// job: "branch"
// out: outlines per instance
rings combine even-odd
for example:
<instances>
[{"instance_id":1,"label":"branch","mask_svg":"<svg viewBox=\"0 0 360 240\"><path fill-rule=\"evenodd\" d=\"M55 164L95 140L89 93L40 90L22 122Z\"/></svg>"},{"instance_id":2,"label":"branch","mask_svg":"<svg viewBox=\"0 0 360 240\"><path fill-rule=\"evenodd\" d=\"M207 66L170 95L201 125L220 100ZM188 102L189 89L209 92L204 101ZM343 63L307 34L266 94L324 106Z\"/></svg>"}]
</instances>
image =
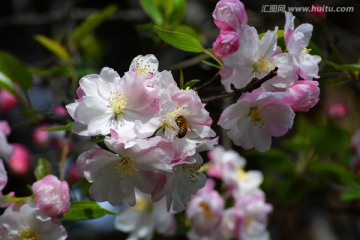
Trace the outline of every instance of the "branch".
<instances>
[{"instance_id":1,"label":"branch","mask_svg":"<svg viewBox=\"0 0 360 240\"><path fill-rule=\"evenodd\" d=\"M278 67L276 67L271 71L267 74L267 75L260 79L256 78L254 78L244 87L240 89L234 90L234 91L230 93L226 93L215 96L205 98L201 99L203 103L207 103L215 100L233 96L238 94L242 95L240 94L247 92L251 93L254 90L260 87L262 84L276 76L277 76L277 73Z\"/></svg>"}]
</instances>

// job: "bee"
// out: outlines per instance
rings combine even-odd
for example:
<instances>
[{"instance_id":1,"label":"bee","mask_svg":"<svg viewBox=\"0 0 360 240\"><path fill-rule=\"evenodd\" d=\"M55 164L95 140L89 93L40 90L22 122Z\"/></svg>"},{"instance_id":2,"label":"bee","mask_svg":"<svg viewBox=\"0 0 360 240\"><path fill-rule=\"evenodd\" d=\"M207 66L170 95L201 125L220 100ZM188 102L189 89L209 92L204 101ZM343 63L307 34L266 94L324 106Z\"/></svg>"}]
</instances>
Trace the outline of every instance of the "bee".
<instances>
[{"instance_id":1,"label":"bee","mask_svg":"<svg viewBox=\"0 0 360 240\"><path fill-rule=\"evenodd\" d=\"M188 130L188 123L186 117L182 115L178 115L177 117L176 115L175 121L178 127L179 127L178 138L182 138L187 134Z\"/></svg>"}]
</instances>

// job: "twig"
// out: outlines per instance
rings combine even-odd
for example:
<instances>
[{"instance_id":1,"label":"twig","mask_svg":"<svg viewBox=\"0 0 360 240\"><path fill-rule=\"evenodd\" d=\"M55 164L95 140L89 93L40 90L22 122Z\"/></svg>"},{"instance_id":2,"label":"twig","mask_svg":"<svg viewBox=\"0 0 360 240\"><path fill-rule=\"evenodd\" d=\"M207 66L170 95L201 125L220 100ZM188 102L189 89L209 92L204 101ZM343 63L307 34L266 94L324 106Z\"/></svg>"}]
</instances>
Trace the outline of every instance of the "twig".
<instances>
[{"instance_id":1,"label":"twig","mask_svg":"<svg viewBox=\"0 0 360 240\"><path fill-rule=\"evenodd\" d=\"M212 83L212 82L216 80L218 75L219 75L219 72L217 72L210 80L197 87L192 88L196 91L198 91L206 87Z\"/></svg>"},{"instance_id":2,"label":"twig","mask_svg":"<svg viewBox=\"0 0 360 240\"><path fill-rule=\"evenodd\" d=\"M203 103L207 103L218 99L221 99L239 94L241 95L243 93L247 92L251 93L254 90L260 87L262 84L276 76L277 76L277 73L278 67L276 67L271 71L267 75L260 79L256 78L253 78L245 87L234 91L230 93L226 93L215 96L204 98L202 100Z\"/></svg>"}]
</instances>

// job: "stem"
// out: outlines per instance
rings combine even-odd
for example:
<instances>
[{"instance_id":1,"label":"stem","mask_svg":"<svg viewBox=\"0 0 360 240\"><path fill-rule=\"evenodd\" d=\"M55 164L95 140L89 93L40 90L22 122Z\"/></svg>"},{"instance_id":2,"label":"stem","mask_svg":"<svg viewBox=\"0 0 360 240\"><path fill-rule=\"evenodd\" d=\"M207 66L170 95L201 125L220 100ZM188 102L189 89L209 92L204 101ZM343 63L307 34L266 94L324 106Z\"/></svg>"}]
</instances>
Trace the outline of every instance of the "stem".
<instances>
[{"instance_id":1,"label":"stem","mask_svg":"<svg viewBox=\"0 0 360 240\"><path fill-rule=\"evenodd\" d=\"M210 97L201 99L203 103L205 103L216 100L221 99L239 94L241 95L243 93L247 92L251 93L254 90L258 88L265 82L271 79L276 76L277 76L277 73L278 67L276 67L271 71L267 74L267 75L260 79L256 78L253 78L245 87L234 91L230 93L226 93L215 96Z\"/></svg>"},{"instance_id":2,"label":"stem","mask_svg":"<svg viewBox=\"0 0 360 240\"><path fill-rule=\"evenodd\" d=\"M210 80L197 87L192 88L196 91L200 90L206 87L216 80L218 75L219 75L219 72L217 72Z\"/></svg>"},{"instance_id":3,"label":"stem","mask_svg":"<svg viewBox=\"0 0 360 240\"><path fill-rule=\"evenodd\" d=\"M223 61L221 61L211 53L211 51L205 49L204 53L205 53L215 60L219 65L222 69L224 66L222 62Z\"/></svg>"}]
</instances>

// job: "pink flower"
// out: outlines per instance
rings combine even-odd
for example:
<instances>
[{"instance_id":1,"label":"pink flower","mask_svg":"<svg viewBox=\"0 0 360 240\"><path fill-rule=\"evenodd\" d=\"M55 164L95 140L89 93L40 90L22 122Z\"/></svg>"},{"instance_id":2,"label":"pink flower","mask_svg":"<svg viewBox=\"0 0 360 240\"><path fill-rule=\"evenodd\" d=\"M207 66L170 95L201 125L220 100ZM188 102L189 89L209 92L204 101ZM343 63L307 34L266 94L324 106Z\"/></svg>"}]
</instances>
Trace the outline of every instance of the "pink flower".
<instances>
[{"instance_id":1,"label":"pink flower","mask_svg":"<svg viewBox=\"0 0 360 240\"><path fill-rule=\"evenodd\" d=\"M3 195L2 192L3 189L6 185L8 180L7 175L7 173L4 167L3 160L0 159L0 201L1 203L1 199Z\"/></svg>"},{"instance_id":2,"label":"pink flower","mask_svg":"<svg viewBox=\"0 0 360 240\"><path fill-rule=\"evenodd\" d=\"M236 31L240 29L241 27L247 23L247 15L245 11L245 8L243 3L237 0L220 0L216 5L213 15L214 21L217 27L222 30L229 30Z\"/></svg>"},{"instance_id":3,"label":"pink flower","mask_svg":"<svg viewBox=\"0 0 360 240\"><path fill-rule=\"evenodd\" d=\"M60 181L56 176L48 175L44 177L44 178L33 183L32 187L35 197L34 201L36 206L49 216L54 217L58 216L66 212L70 207L69 187L67 181Z\"/></svg>"},{"instance_id":4,"label":"pink flower","mask_svg":"<svg viewBox=\"0 0 360 240\"><path fill-rule=\"evenodd\" d=\"M14 144L10 145L13 147L13 152L11 156L8 161L9 168L16 174L20 175L25 174L28 170L30 166L31 160L31 154L27 148L24 145L20 144Z\"/></svg>"},{"instance_id":5,"label":"pink flower","mask_svg":"<svg viewBox=\"0 0 360 240\"><path fill-rule=\"evenodd\" d=\"M282 136L292 127L295 114L289 105L282 102L284 95L283 93L274 92L265 92L261 89L257 89L251 93L246 93L235 103L226 108L222 114L218 123L220 126L229 131L227 132L228 136L232 139L236 146L240 146L245 149L249 149L253 147L262 152L269 150L271 145L271 137L273 136L277 137Z\"/></svg>"},{"instance_id":6,"label":"pink flower","mask_svg":"<svg viewBox=\"0 0 360 240\"><path fill-rule=\"evenodd\" d=\"M319 100L320 90L318 86L320 84L316 81L308 80L300 80L296 82L289 88L289 92L291 96L291 101L290 105L295 112L305 112L309 111L309 109L315 106Z\"/></svg>"},{"instance_id":7,"label":"pink flower","mask_svg":"<svg viewBox=\"0 0 360 240\"><path fill-rule=\"evenodd\" d=\"M215 56L219 58L227 57L228 56L233 53L237 51L240 45L240 36L237 32L224 30L221 30L220 33L213 44L213 51Z\"/></svg>"},{"instance_id":8,"label":"pink flower","mask_svg":"<svg viewBox=\"0 0 360 240\"><path fill-rule=\"evenodd\" d=\"M131 145L127 145L122 142L118 141L118 137L113 133L112 137L106 138L104 143L112 152L102 149L94 149L86 152L80 155L77 161L77 166L80 172L92 185L90 188L90 194L96 201L108 201L113 205L117 205L121 203L125 203L134 206L136 202L135 197L135 188L145 193L149 193L153 192L158 183L163 176L164 172L170 171L170 164L173 154L170 143L159 137L147 139L138 139L133 141Z\"/></svg>"},{"instance_id":9,"label":"pink flower","mask_svg":"<svg viewBox=\"0 0 360 240\"><path fill-rule=\"evenodd\" d=\"M318 20L322 20L326 18L327 14L325 10L324 6L317 4L311 6L311 10L310 13L314 19L320 21Z\"/></svg>"},{"instance_id":10,"label":"pink flower","mask_svg":"<svg viewBox=\"0 0 360 240\"><path fill-rule=\"evenodd\" d=\"M67 116L68 114L68 113L65 107L61 106L55 106L51 108L51 112L52 112L61 116Z\"/></svg>"},{"instance_id":11,"label":"pink flower","mask_svg":"<svg viewBox=\"0 0 360 240\"><path fill-rule=\"evenodd\" d=\"M0 232L2 239L6 240L15 239L32 239L63 240L67 239L67 233L61 223L58 219L54 219L48 216L41 211L37 208L35 208L28 204L24 204L20 206L17 205L8 207L5 211L4 214L0 216Z\"/></svg>"},{"instance_id":12,"label":"pink flower","mask_svg":"<svg viewBox=\"0 0 360 240\"><path fill-rule=\"evenodd\" d=\"M220 224L222 219L222 215L224 206L224 202L222 198L218 192L214 188L216 183L212 180L207 180L206 185L195 194L190 201L187 206L186 213L187 218L190 219L192 223L192 227L189 234L191 235L206 236L212 235L212 233L216 231Z\"/></svg>"},{"instance_id":13,"label":"pink flower","mask_svg":"<svg viewBox=\"0 0 360 240\"><path fill-rule=\"evenodd\" d=\"M4 90L0 90L0 106L2 111L6 113L10 111L18 102L17 98L15 96Z\"/></svg>"},{"instance_id":14,"label":"pink flower","mask_svg":"<svg viewBox=\"0 0 360 240\"><path fill-rule=\"evenodd\" d=\"M348 113L348 111L346 107L343 103L333 103L335 104L331 104L328 108L328 115L333 118L339 119L343 119L347 117Z\"/></svg>"},{"instance_id":15,"label":"pink flower","mask_svg":"<svg viewBox=\"0 0 360 240\"><path fill-rule=\"evenodd\" d=\"M11 129L7 121L0 121L0 157L4 158L7 161L12 154L14 149L13 148L8 142L7 140L7 136L10 134L11 130Z\"/></svg>"}]
</instances>

